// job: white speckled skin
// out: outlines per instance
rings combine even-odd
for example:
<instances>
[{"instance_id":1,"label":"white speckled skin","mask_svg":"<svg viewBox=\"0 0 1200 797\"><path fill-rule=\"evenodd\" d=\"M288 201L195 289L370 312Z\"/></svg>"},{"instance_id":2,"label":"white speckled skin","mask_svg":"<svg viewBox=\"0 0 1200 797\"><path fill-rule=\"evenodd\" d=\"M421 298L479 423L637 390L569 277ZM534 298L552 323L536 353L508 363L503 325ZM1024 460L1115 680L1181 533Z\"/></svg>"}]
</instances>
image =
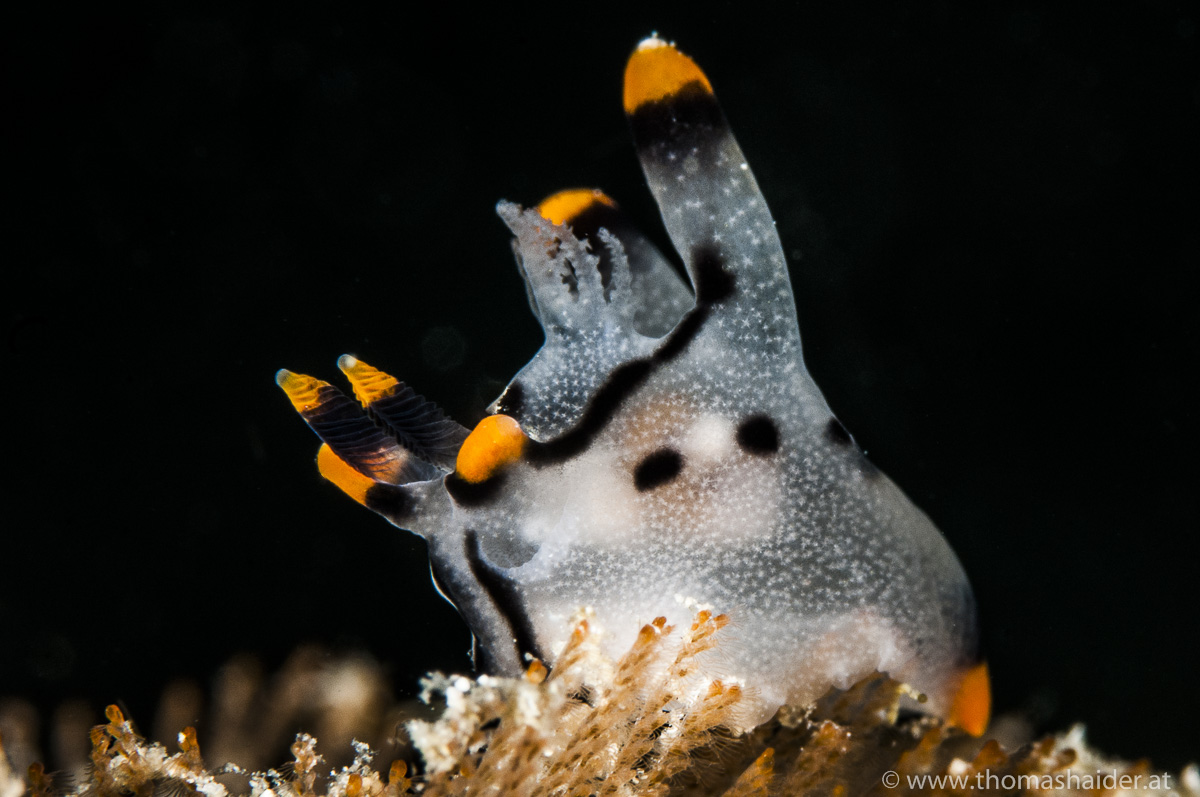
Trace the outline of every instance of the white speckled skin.
<instances>
[{"instance_id":1,"label":"white speckled skin","mask_svg":"<svg viewBox=\"0 0 1200 797\"><path fill-rule=\"evenodd\" d=\"M502 203L498 212L516 236L520 270L546 337L545 345L515 379L521 397L502 396L492 408L513 416L533 442L527 456L496 477L487 496L464 501L447 490L447 478L401 486L410 510L392 521L427 538L438 585L463 613L492 669L515 674L527 652L553 663L578 608L591 607L614 655L626 650L642 625L663 614L675 624L688 624L699 606L728 614L732 622L718 656L708 659L714 673L752 686L747 726L766 720L783 703L810 703L832 685L845 687L875 670L886 671L929 695L928 710L945 713L976 644L975 612L969 584L953 552L927 517L885 476L872 467L838 423L806 370L784 254L764 200L736 142L722 123L663 140L639 141L639 155L663 219L700 298L696 302L674 271L641 238L602 236L613 271L605 286L597 269L598 253L534 211ZM639 490L634 473L648 456L665 450L679 468L662 483ZM777 446L739 442L739 430L751 419L776 430Z\"/></svg>"}]
</instances>

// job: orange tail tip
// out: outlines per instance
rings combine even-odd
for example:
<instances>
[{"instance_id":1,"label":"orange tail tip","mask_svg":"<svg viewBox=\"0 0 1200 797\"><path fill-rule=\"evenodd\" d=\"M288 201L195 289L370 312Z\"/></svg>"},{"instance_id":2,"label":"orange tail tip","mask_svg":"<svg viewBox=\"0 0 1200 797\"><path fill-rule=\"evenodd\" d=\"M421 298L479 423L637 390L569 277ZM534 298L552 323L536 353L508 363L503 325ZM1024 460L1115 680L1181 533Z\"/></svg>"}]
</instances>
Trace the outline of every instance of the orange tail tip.
<instances>
[{"instance_id":1,"label":"orange tail tip","mask_svg":"<svg viewBox=\"0 0 1200 797\"><path fill-rule=\"evenodd\" d=\"M617 204L599 189L568 189L556 193L543 200L537 207L538 214L555 225L570 224L585 211L599 203L615 209Z\"/></svg>"},{"instance_id":2,"label":"orange tail tip","mask_svg":"<svg viewBox=\"0 0 1200 797\"><path fill-rule=\"evenodd\" d=\"M957 726L974 736L983 736L989 723L991 707L990 678L986 662L982 662L967 670L956 692L948 719L949 723Z\"/></svg>"},{"instance_id":3,"label":"orange tail tip","mask_svg":"<svg viewBox=\"0 0 1200 797\"><path fill-rule=\"evenodd\" d=\"M465 481L474 484L486 481L508 465L520 458L527 440L517 421L507 415L492 415L483 419L464 441L457 455L456 468L457 475Z\"/></svg>"},{"instance_id":4,"label":"orange tail tip","mask_svg":"<svg viewBox=\"0 0 1200 797\"><path fill-rule=\"evenodd\" d=\"M286 369L280 369L276 374L276 383L284 390L297 412L302 413L319 405L318 391L323 387L329 387L328 383L310 376L291 372Z\"/></svg>"},{"instance_id":5,"label":"orange tail tip","mask_svg":"<svg viewBox=\"0 0 1200 797\"><path fill-rule=\"evenodd\" d=\"M676 94L691 83L709 94L713 93L712 86L703 72L690 58L677 50L673 45L653 35L639 43L627 65L624 83L624 107L627 114L632 114L643 105L663 100Z\"/></svg>"},{"instance_id":6,"label":"orange tail tip","mask_svg":"<svg viewBox=\"0 0 1200 797\"><path fill-rule=\"evenodd\" d=\"M338 360L338 367L351 383L356 398L365 406L394 393L400 381L386 373L375 368L349 354L344 354Z\"/></svg>"},{"instance_id":7,"label":"orange tail tip","mask_svg":"<svg viewBox=\"0 0 1200 797\"><path fill-rule=\"evenodd\" d=\"M365 506L367 491L376 484L374 480L356 470L336 455L327 444L322 443L318 452L317 461L318 469L322 477L331 482L357 502Z\"/></svg>"}]
</instances>

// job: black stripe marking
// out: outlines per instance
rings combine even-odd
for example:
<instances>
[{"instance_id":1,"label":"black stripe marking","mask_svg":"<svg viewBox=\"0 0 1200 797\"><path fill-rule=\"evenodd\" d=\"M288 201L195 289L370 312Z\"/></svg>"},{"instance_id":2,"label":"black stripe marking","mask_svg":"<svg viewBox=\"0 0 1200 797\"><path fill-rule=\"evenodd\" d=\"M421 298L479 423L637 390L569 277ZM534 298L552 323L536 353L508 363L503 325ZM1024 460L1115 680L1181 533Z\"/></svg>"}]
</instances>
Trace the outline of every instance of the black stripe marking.
<instances>
[{"instance_id":1,"label":"black stripe marking","mask_svg":"<svg viewBox=\"0 0 1200 797\"><path fill-rule=\"evenodd\" d=\"M593 200L574 216L565 220L575 233L577 237L584 236L592 237L596 235L601 227L605 227L615 234L614 228L625 225L623 214L610 204L599 200Z\"/></svg>"},{"instance_id":2,"label":"black stripe marking","mask_svg":"<svg viewBox=\"0 0 1200 797\"><path fill-rule=\"evenodd\" d=\"M640 150L669 142L673 148L685 150L694 145L715 140L728 134L728 125L714 94L697 80L686 84L669 97L639 105L629 117L635 141Z\"/></svg>"},{"instance_id":3,"label":"black stripe marking","mask_svg":"<svg viewBox=\"0 0 1200 797\"><path fill-rule=\"evenodd\" d=\"M526 459L536 467L551 464L570 458L585 450L595 436L599 433L627 396L643 383L653 370L650 359L639 359L623 364L614 370L592 398L576 426L553 440L540 443L532 441L526 446Z\"/></svg>"},{"instance_id":4,"label":"black stripe marking","mask_svg":"<svg viewBox=\"0 0 1200 797\"><path fill-rule=\"evenodd\" d=\"M735 291L735 275L724 268L724 259L715 245L710 243L695 246L692 251L692 264L697 278L697 302L704 304L711 304L723 301L731 297Z\"/></svg>"},{"instance_id":5,"label":"black stripe marking","mask_svg":"<svg viewBox=\"0 0 1200 797\"><path fill-rule=\"evenodd\" d=\"M505 474L500 473L481 482L475 483L468 482L460 477L456 472L445 476L444 483L445 488L453 500L462 507L474 507L486 505L494 500L500 495L505 479Z\"/></svg>"},{"instance_id":6,"label":"black stripe marking","mask_svg":"<svg viewBox=\"0 0 1200 797\"><path fill-rule=\"evenodd\" d=\"M710 308L706 305L698 305L685 316L670 335L651 357L652 361L659 363L669 362L682 353L694 338L703 324L707 319L711 312Z\"/></svg>"},{"instance_id":7,"label":"black stripe marking","mask_svg":"<svg viewBox=\"0 0 1200 797\"><path fill-rule=\"evenodd\" d=\"M523 661L523 654L528 653L544 662L545 658L538 645L532 622L525 608L520 588L484 559L477 532L468 529L465 536L465 553L471 573L492 601L497 611L508 622L513 639L518 662Z\"/></svg>"},{"instance_id":8,"label":"black stripe marking","mask_svg":"<svg viewBox=\"0 0 1200 797\"><path fill-rule=\"evenodd\" d=\"M634 471L634 482L636 489L643 492L656 488L671 481L680 474L683 466L683 456L677 451L668 447L663 447L647 455L639 462Z\"/></svg>"},{"instance_id":9,"label":"black stripe marking","mask_svg":"<svg viewBox=\"0 0 1200 797\"><path fill-rule=\"evenodd\" d=\"M442 557L434 556L431 551L429 558L431 578L437 591L453 606L470 628L474 625L465 613L468 603L462 599L460 592L456 589L452 571L442 569ZM472 663L476 671L487 672L496 672L495 665L487 651L483 650L472 629L472 649L471 653Z\"/></svg>"},{"instance_id":10,"label":"black stripe marking","mask_svg":"<svg viewBox=\"0 0 1200 797\"><path fill-rule=\"evenodd\" d=\"M382 515L392 522L397 525L412 517L413 503L409 495L403 488L384 483L376 483L367 489L364 499L368 508Z\"/></svg>"},{"instance_id":11,"label":"black stripe marking","mask_svg":"<svg viewBox=\"0 0 1200 797\"><path fill-rule=\"evenodd\" d=\"M536 467L563 461L585 450L595 436L600 433L628 397L650 377L654 371L678 357L694 339L711 314L712 303L728 298L735 291L735 275L725 269L724 260L714 245L703 245L693 249L696 279L697 305L689 311L656 351L647 358L634 359L616 368L592 397L575 427L552 440L543 442L531 441L526 450L526 459Z\"/></svg>"}]
</instances>

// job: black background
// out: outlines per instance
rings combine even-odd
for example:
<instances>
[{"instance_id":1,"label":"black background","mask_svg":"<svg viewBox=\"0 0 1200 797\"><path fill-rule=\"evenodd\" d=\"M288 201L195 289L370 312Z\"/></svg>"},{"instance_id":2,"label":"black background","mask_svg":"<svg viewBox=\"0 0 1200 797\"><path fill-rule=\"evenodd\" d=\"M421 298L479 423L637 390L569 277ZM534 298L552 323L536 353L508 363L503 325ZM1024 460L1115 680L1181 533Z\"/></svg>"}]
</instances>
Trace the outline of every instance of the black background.
<instances>
[{"instance_id":1,"label":"black background","mask_svg":"<svg viewBox=\"0 0 1200 797\"><path fill-rule=\"evenodd\" d=\"M559 187L600 185L663 240L619 107L624 58L651 29L675 40L706 69L773 210L791 263L808 363L833 408L875 461L932 516L960 554L977 590L999 711L1026 710L1044 730L1083 721L1101 749L1174 767L1197 755L1196 392L1197 175L1200 97L1195 7L1154 1L1077 14L1038 3L964 11L947 2L903 2L872 6L693 4L633 13L598 5L479 15L460 7L367 13L291 4L52 11L8 25L4 128L9 212L4 239L4 530L0 534L0 693L27 695L45 709L70 696L124 704L148 719L157 692L171 676L206 677L235 651L254 651L273 665L302 640L368 650L388 662L397 692L410 695L424 670L467 668L468 631L430 585L422 543L353 504L316 475L314 439L272 381L279 366L332 378L338 354L352 352L408 381L468 426L541 342L492 205L501 197L530 204Z\"/></svg>"}]
</instances>

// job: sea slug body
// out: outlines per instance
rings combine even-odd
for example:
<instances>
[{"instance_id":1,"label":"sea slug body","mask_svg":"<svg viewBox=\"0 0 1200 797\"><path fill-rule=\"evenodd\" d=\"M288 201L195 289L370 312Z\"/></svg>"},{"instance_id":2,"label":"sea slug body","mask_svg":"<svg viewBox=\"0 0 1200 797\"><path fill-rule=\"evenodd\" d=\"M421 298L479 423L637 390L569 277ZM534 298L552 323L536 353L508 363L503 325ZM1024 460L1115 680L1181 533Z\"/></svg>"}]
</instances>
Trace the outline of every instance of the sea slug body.
<instances>
[{"instance_id":1,"label":"sea slug body","mask_svg":"<svg viewBox=\"0 0 1200 797\"><path fill-rule=\"evenodd\" d=\"M338 361L358 401L318 379L280 370L277 381L321 440L320 472L354 499L427 540L436 585L464 616L475 635L482 668L514 675L534 656L552 667L580 608L591 610L613 651L625 651L645 624L660 616L686 626L700 606L729 615L732 631L712 660L713 671L752 686L744 726L765 722L782 704L809 704L832 686L847 687L878 669L924 693L925 708L979 734L988 720L987 668L976 658L976 617L971 589L958 560L932 522L866 458L829 408L805 367L791 285L774 222L703 72L672 45L652 36L639 44L625 70L624 101L642 166L687 279L630 224L609 197L591 189L560 192L530 210L502 201L497 210L516 238L517 264L546 340L543 346L470 432L404 384L348 354Z\"/></svg>"}]
</instances>

